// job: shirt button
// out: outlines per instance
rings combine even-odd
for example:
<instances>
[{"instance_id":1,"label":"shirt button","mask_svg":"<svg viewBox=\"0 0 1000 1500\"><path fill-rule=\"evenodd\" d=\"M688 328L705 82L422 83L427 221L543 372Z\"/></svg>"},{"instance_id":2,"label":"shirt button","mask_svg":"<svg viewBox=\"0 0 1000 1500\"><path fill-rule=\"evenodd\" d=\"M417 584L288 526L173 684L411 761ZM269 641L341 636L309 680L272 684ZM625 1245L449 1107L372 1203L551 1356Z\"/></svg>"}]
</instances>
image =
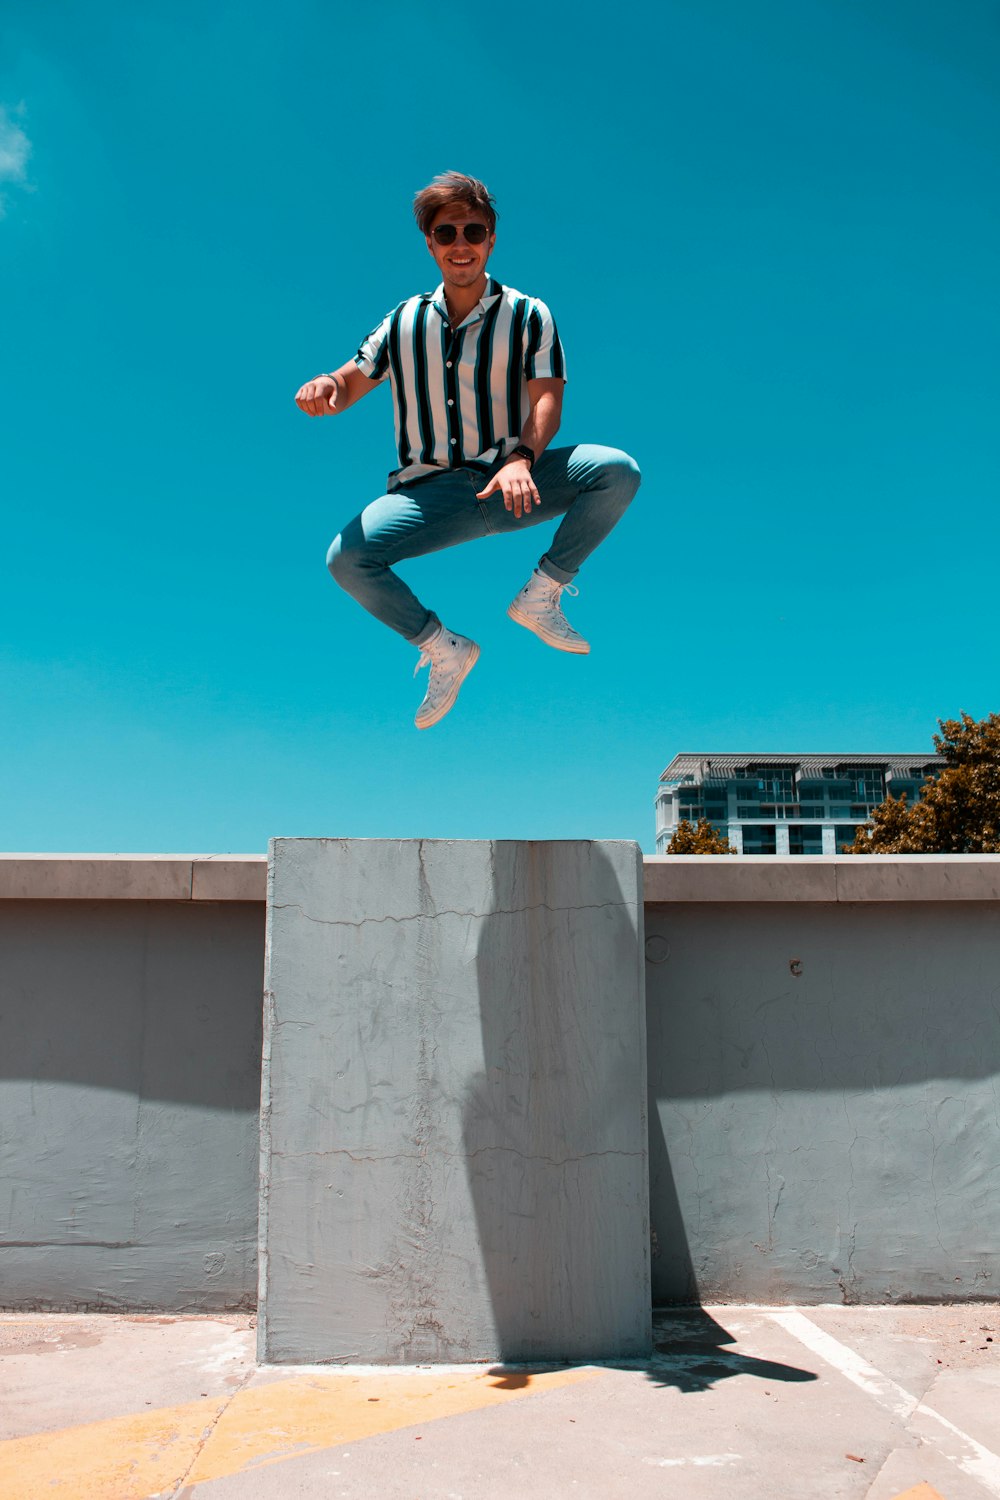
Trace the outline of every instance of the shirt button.
<instances>
[{"instance_id":1,"label":"shirt button","mask_svg":"<svg viewBox=\"0 0 1000 1500\"><path fill-rule=\"evenodd\" d=\"M456 438L452 437L450 440L450 444L454 446L456 444L457 440Z\"/></svg>"},{"instance_id":2,"label":"shirt button","mask_svg":"<svg viewBox=\"0 0 1000 1500\"><path fill-rule=\"evenodd\" d=\"M450 398L449 398L447 402L448 406L454 406L454 399Z\"/></svg>"},{"instance_id":3,"label":"shirt button","mask_svg":"<svg viewBox=\"0 0 1000 1500\"><path fill-rule=\"evenodd\" d=\"M449 360L449 361L446 362L446 367L450 369L451 367L452 369L453 362Z\"/></svg>"}]
</instances>

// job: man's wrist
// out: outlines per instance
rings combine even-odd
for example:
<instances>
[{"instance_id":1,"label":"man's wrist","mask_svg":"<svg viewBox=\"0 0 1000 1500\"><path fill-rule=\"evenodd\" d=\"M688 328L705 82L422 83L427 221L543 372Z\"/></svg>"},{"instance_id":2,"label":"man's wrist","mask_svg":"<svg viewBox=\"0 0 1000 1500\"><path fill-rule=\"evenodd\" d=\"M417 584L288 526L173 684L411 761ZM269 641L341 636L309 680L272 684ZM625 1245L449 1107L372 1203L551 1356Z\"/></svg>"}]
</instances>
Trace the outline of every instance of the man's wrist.
<instances>
[{"instance_id":1,"label":"man's wrist","mask_svg":"<svg viewBox=\"0 0 1000 1500\"><path fill-rule=\"evenodd\" d=\"M520 459L528 464L529 468L533 468L535 461L535 452L528 444L519 443L508 456L507 462L516 459Z\"/></svg>"}]
</instances>

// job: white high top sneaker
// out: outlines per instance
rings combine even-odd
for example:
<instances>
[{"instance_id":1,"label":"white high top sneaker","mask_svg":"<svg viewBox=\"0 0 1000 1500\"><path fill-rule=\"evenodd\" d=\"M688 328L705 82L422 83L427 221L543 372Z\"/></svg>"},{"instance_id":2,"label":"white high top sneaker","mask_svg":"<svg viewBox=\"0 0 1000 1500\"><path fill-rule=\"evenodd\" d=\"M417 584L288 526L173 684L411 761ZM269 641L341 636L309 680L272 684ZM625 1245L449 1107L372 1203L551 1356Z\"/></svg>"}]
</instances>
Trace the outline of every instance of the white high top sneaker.
<instances>
[{"instance_id":1,"label":"white high top sneaker","mask_svg":"<svg viewBox=\"0 0 1000 1500\"><path fill-rule=\"evenodd\" d=\"M414 721L418 729L425 729L437 723L450 711L456 700L462 683L478 659L481 649L474 641L447 630L442 625L433 637L419 647L421 654L414 672L414 676L426 665L430 665L429 680L425 696L418 710Z\"/></svg>"},{"instance_id":2,"label":"white high top sneaker","mask_svg":"<svg viewBox=\"0 0 1000 1500\"><path fill-rule=\"evenodd\" d=\"M545 642L556 649L577 654L588 654L591 646L569 623L563 614L560 603L560 595L564 592L575 597L579 591L571 584L562 585L536 569L527 583L510 604L507 611L508 616L534 633Z\"/></svg>"}]
</instances>

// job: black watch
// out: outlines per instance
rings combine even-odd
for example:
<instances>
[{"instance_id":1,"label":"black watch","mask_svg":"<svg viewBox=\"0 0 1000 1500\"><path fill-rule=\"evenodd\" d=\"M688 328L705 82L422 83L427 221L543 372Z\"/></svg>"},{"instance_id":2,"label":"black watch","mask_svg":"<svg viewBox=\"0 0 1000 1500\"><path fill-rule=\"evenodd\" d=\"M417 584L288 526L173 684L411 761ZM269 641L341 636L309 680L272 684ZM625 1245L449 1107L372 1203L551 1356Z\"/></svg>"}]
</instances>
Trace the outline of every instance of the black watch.
<instances>
[{"instance_id":1,"label":"black watch","mask_svg":"<svg viewBox=\"0 0 1000 1500\"><path fill-rule=\"evenodd\" d=\"M518 444L507 459L518 457L523 459L529 463L529 466L533 466L535 461L535 453L532 448L524 444Z\"/></svg>"}]
</instances>

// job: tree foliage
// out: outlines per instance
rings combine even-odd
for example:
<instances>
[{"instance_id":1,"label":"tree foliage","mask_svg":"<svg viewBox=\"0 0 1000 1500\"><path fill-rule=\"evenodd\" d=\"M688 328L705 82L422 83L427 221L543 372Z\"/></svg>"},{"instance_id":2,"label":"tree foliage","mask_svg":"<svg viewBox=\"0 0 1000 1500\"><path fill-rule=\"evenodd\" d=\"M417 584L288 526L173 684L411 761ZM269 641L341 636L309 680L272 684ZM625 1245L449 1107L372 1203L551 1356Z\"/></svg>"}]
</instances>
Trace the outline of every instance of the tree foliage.
<instances>
[{"instance_id":1,"label":"tree foliage","mask_svg":"<svg viewBox=\"0 0 1000 1500\"><path fill-rule=\"evenodd\" d=\"M707 819L701 818L695 828L686 818L680 821L666 850L667 854L734 854L727 837L721 835Z\"/></svg>"},{"instance_id":2,"label":"tree foliage","mask_svg":"<svg viewBox=\"0 0 1000 1500\"><path fill-rule=\"evenodd\" d=\"M925 781L915 802L909 807L905 797L887 799L873 811L870 821L858 828L853 845L845 846L845 852L860 854L883 853L1000 853L1000 714L991 714L979 722L963 711L959 719L938 721L941 733L934 736L935 750L947 760L940 774Z\"/></svg>"}]
</instances>

